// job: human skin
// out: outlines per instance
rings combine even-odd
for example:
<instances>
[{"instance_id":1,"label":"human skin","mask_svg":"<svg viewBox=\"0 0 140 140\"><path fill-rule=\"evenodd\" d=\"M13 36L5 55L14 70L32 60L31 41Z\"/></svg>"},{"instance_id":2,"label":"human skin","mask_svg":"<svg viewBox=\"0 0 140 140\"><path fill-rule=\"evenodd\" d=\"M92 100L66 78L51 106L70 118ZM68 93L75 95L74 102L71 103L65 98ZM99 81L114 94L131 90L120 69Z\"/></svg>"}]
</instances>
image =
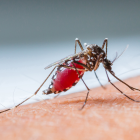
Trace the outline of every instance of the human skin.
<instances>
[{"instance_id":1,"label":"human skin","mask_svg":"<svg viewBox=\"0 0 140 140\"><path fill-rule=\"evenodd\" d=\"M110 84L107 84L105 90L100 87L96 88L90 90L90 95L88 99L87 103L84 109L80 111L79 109L82 107L87 91L80 92L62 96L52 100L47 100L32 104L21 106L14 110L0 114L0 138L3 139L18 140L22 139L27 140L49 140L53 139L62 140L125 140L135 140L140 139L140 104L132 101L128 99L124 96ZM125 93L134 99L140 100L140 91L132 91L127 87L120 82L116 82L115 85ZM136 76L138 77L131 78L124 81L133 86L140 89L140 76Z\"/></svg>"}]
</instances>

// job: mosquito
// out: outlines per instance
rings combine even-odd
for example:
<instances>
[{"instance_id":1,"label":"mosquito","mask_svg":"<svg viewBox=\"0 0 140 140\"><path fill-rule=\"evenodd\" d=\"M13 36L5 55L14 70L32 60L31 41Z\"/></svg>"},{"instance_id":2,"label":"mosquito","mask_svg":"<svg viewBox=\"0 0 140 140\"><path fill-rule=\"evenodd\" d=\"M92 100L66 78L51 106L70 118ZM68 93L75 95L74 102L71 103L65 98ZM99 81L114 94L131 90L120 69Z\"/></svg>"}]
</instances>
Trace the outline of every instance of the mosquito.
<instances>
[{"instance_id":1,"label":"mosquito","mask_svg":"<svg viewBox=\"0 0 140 140\"><path fill-rule=\"evenodd\" d=\"M41 88L53 72L57 67L57 69L55 73L52 77L52 81L48 88L49 89L44 90L43 93L43 94L47 95L52 93L57 94L56 98L61 92L69 90L71 87L76 85L80 79L81 79L87 90L86 98L85 99L84 103L81 108L82 109L85 107L88 97L90 89L88 87L82 78L85 72L90 71L94 71L96 77L99 82L103 88L105 87L100 83L100 82L98 77L96 73L96 71L101 63L102 63L105 70L107 76L108 82L114 86L118 91L129 99L135 102L140 102L140 101L133 99L124 93L116 86L112 83L108 75L108 72L114 77L118 80L124 84L132 90L136 90L140 91L140 89L135 88L129 85L117 77L113 71L112 70L112 66L115 60L117 60L120 56L116 57L113 61L111 61L108 59L107 58L107 52L108 40L106 37L103 42L102 47L98 46L99 45L93 44L87 45L85 42L84 47L85 45L86 49L83 49L83 47L81 43L77 37L75 40L75 49L74 54L66 57L45 67L45 69L47 69L53 66L55 67L53 69L48 76L43 82L33 95L29 97L14 107L15 108L16 108L37 94ZM82 52L76 53L77 44L77 42L80 47L81 51ZM12 109L13 108L9 108L0 112L1 113L5 112Z\"/></svg>"}]
</instances>

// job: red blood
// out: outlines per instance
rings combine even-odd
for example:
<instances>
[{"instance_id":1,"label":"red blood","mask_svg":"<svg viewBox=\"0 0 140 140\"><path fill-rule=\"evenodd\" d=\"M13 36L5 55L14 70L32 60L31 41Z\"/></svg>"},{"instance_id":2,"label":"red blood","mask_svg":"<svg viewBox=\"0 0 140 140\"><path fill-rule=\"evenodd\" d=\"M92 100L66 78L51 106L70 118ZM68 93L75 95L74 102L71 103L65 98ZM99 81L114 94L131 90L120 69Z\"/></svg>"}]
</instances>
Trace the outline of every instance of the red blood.
<instances>
[{"instance_id":1,"label":"red blood","mask_svg":"<svg viewBox=\"0 0 140 140\"><path fill-rule=\"evenodd\" d=\"M57 71L57 74L56 78L53 82L53 87L55 91L62 91L68 88L72 87L72 86L74 83L79 81L80 79L76 70L66 68L62 68L62 69L61 71ZM79 68L84 69L84 67L75 63L74 64L76 68ZM85 60L81 59L83 60L79 60L78 62L85 64ZM81 76L84 74L84 71L78 71ZM69 66L73 67L73 64L71 63L70 62Z\"/></svg>"}]
</instances>

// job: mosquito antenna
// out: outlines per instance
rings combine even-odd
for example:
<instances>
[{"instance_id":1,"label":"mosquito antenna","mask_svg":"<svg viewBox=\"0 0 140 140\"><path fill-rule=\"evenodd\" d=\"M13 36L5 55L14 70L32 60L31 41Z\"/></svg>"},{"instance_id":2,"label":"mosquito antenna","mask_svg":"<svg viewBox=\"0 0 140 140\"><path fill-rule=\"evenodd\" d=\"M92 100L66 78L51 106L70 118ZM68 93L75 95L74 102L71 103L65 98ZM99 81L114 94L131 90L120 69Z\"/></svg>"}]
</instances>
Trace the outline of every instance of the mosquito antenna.
<instances>
[{"instance_id":1,"label":"mosquito antenna","mask_svg":"<svg viewBox=\"0 0 140 140\"><path fill-rule=\"evenodd\" d=\"M116 54L116 55L113 61L112 60L112 65L116 59L117 59L118 55L117 51Z\"/></svg>"},{"instance_id":2,"label":"mosquito antenna","mask_svg":"<svg viewBox=\"0 0 140 140\"><path fill-rule=\"evenodd\" d=\"M99 83L103 89L106 89L101 83L95 71L94 72L94 73Z\"/></svg>"},{"instance_id":3,"label":"mosquito antenna","mask_svg":"<svg viewBox=\"0 0 140 140\"><path fill-rule=\"evenodd\" d=\"M127 49L129 45L127 45L127 46L121 54L116 58L112 61L112 64L124 53Z\"/></svg>"}]
</instances>

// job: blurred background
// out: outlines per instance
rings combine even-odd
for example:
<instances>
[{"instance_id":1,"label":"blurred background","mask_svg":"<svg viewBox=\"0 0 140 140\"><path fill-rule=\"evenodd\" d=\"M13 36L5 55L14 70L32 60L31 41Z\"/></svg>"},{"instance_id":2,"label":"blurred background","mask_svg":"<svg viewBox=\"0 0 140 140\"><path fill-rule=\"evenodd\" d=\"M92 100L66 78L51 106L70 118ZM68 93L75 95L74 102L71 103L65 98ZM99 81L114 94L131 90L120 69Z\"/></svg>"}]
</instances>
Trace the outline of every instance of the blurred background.
<instances>
[{"instance_id":1,"label":"blurred background","mask_svg":"<svg viewBox=\"0 0 140 140\"><path fill-rule=\"evenodd\" d=\"M116 74L118 76L123 79L135 76L140 74L140 5L140 1L136 0L130 1L129 0L117 1L108 0L104 1L88 0L89 1L81 0L73 0L69 1L59 0L60 1L54 0L49 1L47 0L43 0L37 1L33 0L15 1L17 0L7 1L1 0L0 3L0 104L1 104L0 108L4 108L2 105L7 106L13 106L34 93L52 69L44 70L45 66L66 56L74 53L74 46L75 38L79 38L82 43L97 44L101 47L104 38L108 38L108 58L111 60L115 59L116 53L121 54L128 44L129 48L125 52L113 65L113 70ZM99 86L99 84L95 77L93 72L89 72L84 75L84 80L90 88ZM51 78L50 78L36 97L30 100L30 102L41 100L45 98L48 98L52 95L46 96L41 95L41 91L48 88ZM107 79L102 65L97 71L98 76L103 84L107 84ZM66 93L70 93L86 89L81 81L77 85ZM77 47L79 52L81 50ZM111 78L114 83L115 80Z\"/></svg>"}]
</instances>

